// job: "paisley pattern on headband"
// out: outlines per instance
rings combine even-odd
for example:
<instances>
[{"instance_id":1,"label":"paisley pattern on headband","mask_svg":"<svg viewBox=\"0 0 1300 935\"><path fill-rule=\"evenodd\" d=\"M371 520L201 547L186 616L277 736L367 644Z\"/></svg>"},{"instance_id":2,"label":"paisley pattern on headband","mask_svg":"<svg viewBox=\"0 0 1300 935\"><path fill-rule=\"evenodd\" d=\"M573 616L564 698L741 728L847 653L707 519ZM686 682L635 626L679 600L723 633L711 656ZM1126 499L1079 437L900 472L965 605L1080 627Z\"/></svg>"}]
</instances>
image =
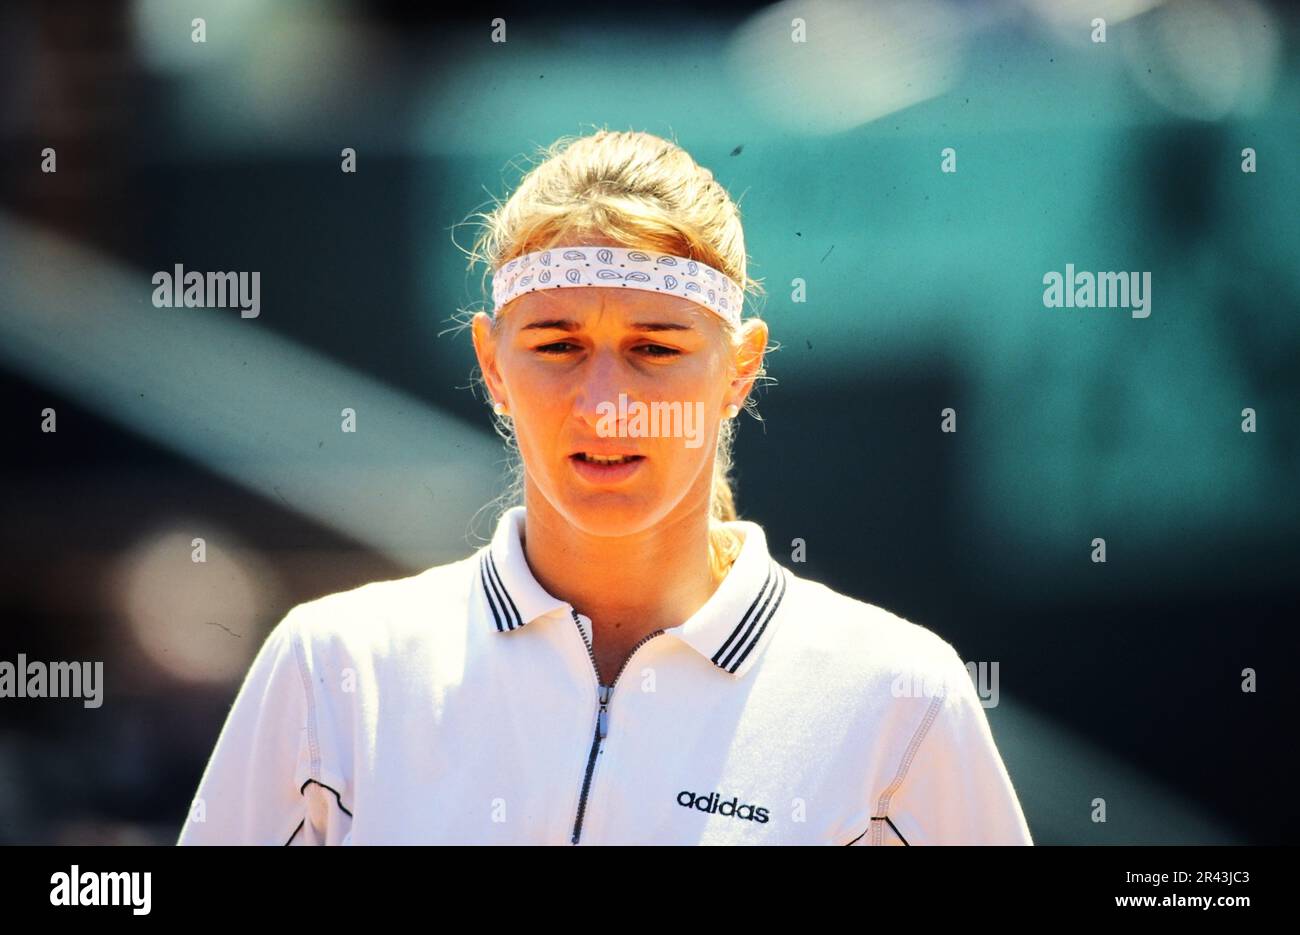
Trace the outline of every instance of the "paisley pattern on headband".
<instances>
[{"instance_id":1,"label":"paisley pattern on headband","mask_svg":"<svg viewBox=\"0 0 1300 935\"><path fill-rule=\"evenodd\" d=\"M708 309L733 324L739 324L743 306L743 290L725 274L695 260L669 255L654 255L641 250L612 247L566 247L525 254L507 263L493 275L494 314L519 295L540 289L582 286L621 287L661 292L685 298Z\"/></svg>"}]
</instances>

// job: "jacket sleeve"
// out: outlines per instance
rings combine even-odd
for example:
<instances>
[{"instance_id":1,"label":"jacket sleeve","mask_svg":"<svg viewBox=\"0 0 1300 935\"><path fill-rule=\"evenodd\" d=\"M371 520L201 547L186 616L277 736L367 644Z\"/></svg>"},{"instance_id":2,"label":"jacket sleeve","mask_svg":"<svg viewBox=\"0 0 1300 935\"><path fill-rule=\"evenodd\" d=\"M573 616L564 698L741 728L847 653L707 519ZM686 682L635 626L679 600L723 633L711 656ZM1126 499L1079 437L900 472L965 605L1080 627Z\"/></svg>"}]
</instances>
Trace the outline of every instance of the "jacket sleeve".
<instances>
[{"instance_id":1,"label":"jacket sleeve","mask_svg":"<svg viewBox=\"0 0 1300 935\"><path fill-rule=\"evenodd\" d=\"M1009 775L995 744L986 713L968 673L955 650L949 646L943 666L943 692L932 699L903 765L901 782L895 782L882 797L873 823L874 843L898 845L1032 845L1031 835Z\"/></svg>"},{"instance_id":2,"label":"jacket sleeve","mask_svg":"<svg viewBox=\"0 0 1300 935\"><path fill-rule=\"evenodd\" d=\"M322 842L342 836L347 830L329 827L331 815L340 813L327 807L330 803L303 794L309 784L314 794L324 789L312 781L320 779L320 761L308 661L298 618L299 608L293 609L266 637L242 682L206 767L177 844L181 845L208 844L278 845Z\"/></svg>"}]
</instances>

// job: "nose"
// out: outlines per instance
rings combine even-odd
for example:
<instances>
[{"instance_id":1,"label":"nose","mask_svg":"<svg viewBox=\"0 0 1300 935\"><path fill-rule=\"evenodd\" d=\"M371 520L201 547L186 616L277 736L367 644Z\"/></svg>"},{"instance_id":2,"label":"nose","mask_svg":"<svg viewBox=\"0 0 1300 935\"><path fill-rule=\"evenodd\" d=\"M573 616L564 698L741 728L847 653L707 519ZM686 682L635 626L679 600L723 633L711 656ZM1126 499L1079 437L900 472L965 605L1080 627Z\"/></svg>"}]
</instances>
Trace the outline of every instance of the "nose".
<instances>
[{"instance_id":1,"label":"nose","mask_svg":"<svg viewBox=\"0 0 1300 935\"><path fill-rule=\"evenodd\" d=\"M619 405L619 393L627 393L629 403L633 400L622 365L616 353L604 349L594 351L585 363L578 378L578 384L574 404L575 413L594 434L601 424L622 429L618 414L625 409Z\"/></svg>"}]
</instances>

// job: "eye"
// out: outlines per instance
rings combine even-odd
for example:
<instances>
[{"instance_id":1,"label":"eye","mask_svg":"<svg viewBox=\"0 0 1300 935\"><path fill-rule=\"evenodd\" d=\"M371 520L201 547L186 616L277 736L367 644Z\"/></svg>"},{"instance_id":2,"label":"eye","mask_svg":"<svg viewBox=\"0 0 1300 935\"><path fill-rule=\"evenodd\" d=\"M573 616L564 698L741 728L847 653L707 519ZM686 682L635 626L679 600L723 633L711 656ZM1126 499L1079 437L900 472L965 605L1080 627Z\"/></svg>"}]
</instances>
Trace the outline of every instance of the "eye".
<instances>
[{"instance_id":1,"label":"eye","mask_svg":"<svg viewBox=\"0 0 1300 935\"><path fill-rule=\"evenodd\" d=\"M535 350L539 353L549 355L556 355L566 353L568 350L576 346L568 342L554 342L549 344L538 346Z\"/></svg>"},{"instance_id":2,"label":"eye","mask_svg":"<svg viewBox=\"0 0 1300 935\"><path fill-rule=\"evenodd\" d=\"M646 356L655 357L672 357L681 354L679 350L656 344L647 344L639 346L639 348L648 351L655 351L647 354Z\"/></svg>"}]
</instances>

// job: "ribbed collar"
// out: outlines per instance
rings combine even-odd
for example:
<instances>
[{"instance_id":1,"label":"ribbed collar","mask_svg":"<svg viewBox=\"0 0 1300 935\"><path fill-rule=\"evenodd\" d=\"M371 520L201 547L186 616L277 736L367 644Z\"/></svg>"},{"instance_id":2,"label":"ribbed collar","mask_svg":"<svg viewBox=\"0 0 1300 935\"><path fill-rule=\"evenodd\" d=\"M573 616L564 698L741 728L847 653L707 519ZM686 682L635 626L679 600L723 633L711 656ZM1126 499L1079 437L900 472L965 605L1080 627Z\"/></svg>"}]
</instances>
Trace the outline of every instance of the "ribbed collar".
<instances>
[{"instance_id":1,"label":"ribbed collar","mask_svg":"<svg viewBox=\"0 0 1300 935\"><path fill-rule=\"evenodd\" d=\"M691 646L719 669L740 677L757 659L769 643L788 582L788 572L770 557L764 532L756 522L738 520L725 524L745 537L740 553L715 593L684 623L666 630ZM557 609L571 609L568 603L549 594L536 580L527 563L521 540L526 508L515 505L501 516L491 542L478 550L479 582L487 625L501 632L514 631Z\"/></svg>"}]
</instances>

